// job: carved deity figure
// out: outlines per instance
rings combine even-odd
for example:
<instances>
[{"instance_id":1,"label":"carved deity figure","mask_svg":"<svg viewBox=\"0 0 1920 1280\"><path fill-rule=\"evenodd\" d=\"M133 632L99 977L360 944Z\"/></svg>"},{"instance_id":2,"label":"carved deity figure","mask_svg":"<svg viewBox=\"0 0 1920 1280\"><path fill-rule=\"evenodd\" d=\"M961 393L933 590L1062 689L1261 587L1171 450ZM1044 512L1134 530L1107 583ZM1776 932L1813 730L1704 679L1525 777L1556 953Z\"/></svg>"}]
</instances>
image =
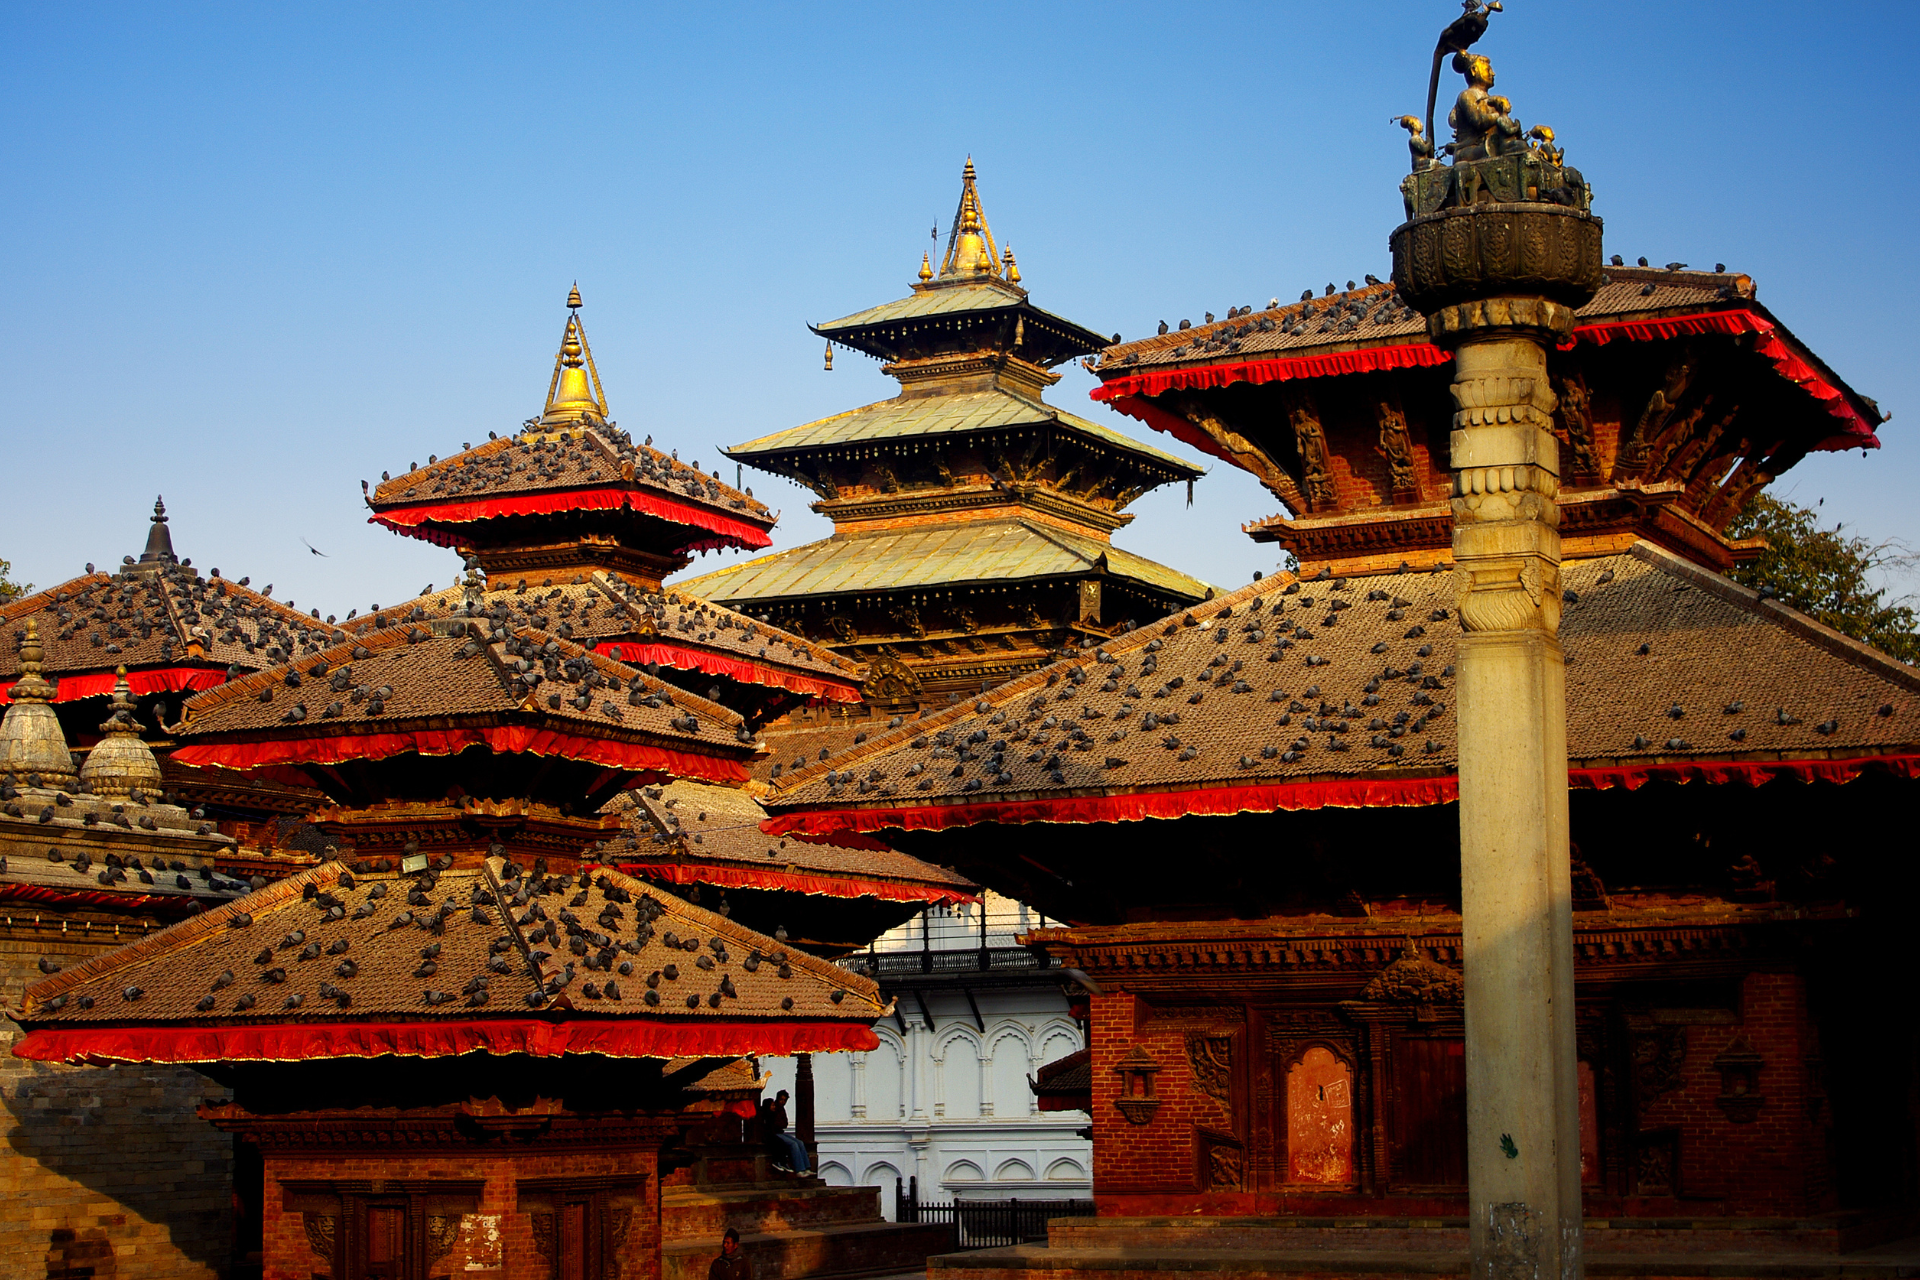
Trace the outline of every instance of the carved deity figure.
<instances>
[{"instance_id":1,"label":"carved deity figure","mask_svg":"<svg viewBox=\"0 0 1920 1280\"><path fill-rule=\"evenodd\" d=\"M1392 119L1409 132L1408 144L1412 171L1417 172L1433 167L1435 163L1435 152L1432 140L1426 136L1424 124L1417 116L1403 115Z\"/></svg>"},{"instance_id":2,"label":"carved deity figure","mask_svg":"<svg viewBox=\"0 0 1920 1280\"><path fill-rule=\"evenodd\" d=\"M1572 456L1568 474L1575 478L1598 478L1599 470L1594 453L1590 392L1579 375L1569 375L1557 381L1556 389L1557 395L1556 415Z\"/></svg>"},{"instance_id":3,"label":"carved deity figure","mask_svg":"<svg viewBox=\"0 0 1920 1280\"><path fill-rule=\"evenodd\" d=\"M1302 472L1301 487L1311 507L1330 505L1334 500L1334 488L1329 468L1327 444L1321 422L1309 406L1302 404L1294 406L1290 413Z\"/></svg>"},{"instance_id":4,"label":"carved deity figure","mask_svg":"<svg viewBox=\"0 0 1920 1280\"><path fill-rule=\"evenodd\" d=\"M1376 450L1387 462L1393 494L1418 493L1414 456L1406 421L1402 412L1390 402L1382 401L1379 406L1379 438Z\"/></svg>"},{"instance_id":5,"label":"carved deity figure","mask_svg":"<svg viewBox=\"0 0 1920 1280\"><path fill-rule=\"evenodd\" d=\"M1447 121L1454 128L1454 141L1448 148L1456 161L1487 159L1523 147L1521 124L1510 115L1511 105L1507 99L1489 94L1496 78L1489 59L1480 54L1460 53L1453 57L1452 67L1467 78L1467 86L1459 95Z\"/></svg>"}]
</instances>

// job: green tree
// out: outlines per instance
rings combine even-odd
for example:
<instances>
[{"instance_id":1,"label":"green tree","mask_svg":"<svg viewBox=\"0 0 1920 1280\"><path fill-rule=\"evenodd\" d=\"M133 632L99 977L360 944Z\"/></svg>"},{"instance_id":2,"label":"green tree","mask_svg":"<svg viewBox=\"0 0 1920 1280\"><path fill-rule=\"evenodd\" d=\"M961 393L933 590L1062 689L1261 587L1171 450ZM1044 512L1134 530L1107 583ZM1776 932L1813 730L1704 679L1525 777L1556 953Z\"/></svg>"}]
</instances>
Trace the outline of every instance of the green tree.
<instances>
[{"instance_id":1,"label":"green tree","mask_svg":"<svg viewBox=\"0 0 1920 1280\"><path fill-rule=\"evenodd\" d=\"M1734 569L1732 576L1744 585L1764 590L1825 625L1907 663L1920 662L1920 616L1904 597L1889 600L1887 589L1872 586L1872 575L1912 571L1918 558L1912 548L1895 540L1874 543L1863 537L1845 535L1842 521L1821 529L1817 511L1762 492L1729 526L1730 537L1764 536L1768 545L1758 558Z\"/></svg>"},{"instance_id":2,"label":"green tree","mask_svg":"<svg viewBox=\"0 0 1920 1280\"><path fill-rule=\"evenodd\" d=\"M33 592L32 584L15 583L10 577L11 565L9 561L0 560L0 605Z\"/></svg>"}]
</instances>

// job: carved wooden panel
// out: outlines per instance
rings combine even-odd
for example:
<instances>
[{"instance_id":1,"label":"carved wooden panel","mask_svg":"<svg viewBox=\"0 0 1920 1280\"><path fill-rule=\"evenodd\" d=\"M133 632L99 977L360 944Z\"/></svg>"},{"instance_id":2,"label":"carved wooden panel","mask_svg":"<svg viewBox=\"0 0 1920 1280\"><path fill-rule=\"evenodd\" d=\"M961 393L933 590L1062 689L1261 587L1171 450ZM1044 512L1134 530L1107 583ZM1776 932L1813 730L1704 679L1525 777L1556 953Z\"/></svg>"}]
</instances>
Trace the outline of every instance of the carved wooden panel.
<instances>
[{"instance_id":1,"label":"carved wooden panel","mask_svg":"<svg viewBox=\"0 0 1920 1280\"><path fill-rule=\"evenodd\" d=\"M1286 1117L1287 1181L1294 1183L1346 1186L1354 1182L1353 1082L1351 1068L1323 1046L1309 1047L1287 1073L1287 1113Z\"/></svg>"}]
</instances>

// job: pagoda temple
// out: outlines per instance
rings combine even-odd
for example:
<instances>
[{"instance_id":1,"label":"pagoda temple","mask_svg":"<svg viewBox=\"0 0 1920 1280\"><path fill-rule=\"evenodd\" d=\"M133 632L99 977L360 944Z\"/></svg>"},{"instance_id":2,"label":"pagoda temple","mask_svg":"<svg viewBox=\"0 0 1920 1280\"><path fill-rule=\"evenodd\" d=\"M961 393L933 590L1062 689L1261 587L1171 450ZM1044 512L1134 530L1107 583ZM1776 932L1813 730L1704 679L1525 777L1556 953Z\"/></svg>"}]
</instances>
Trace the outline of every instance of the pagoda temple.
<instances>
[{"instance_id":1,"label":"pagoda temple","mask_svg":"<svg viewBox=\"0 0 1920 1280\"><path fill-rule=\"evenodd\" d=\"M828 649L663 584L663 577L687 565L697 550L767 547L773 518L762 504L646 441L637 445L610 419L580 315L578 288L568 295L569 308L543 411L517 431L383 481L368 497L373 523L459 551L469 566L464 581L391 610L377 608L348 625L360 631L478 616L543 628L735 709L754 727L808 702L857 702L862 669Z\"/></svg>"},{"instance_id":2,"label":"pagoda temple","mask_svg":"<svg viewBox=\"0 0 1920 1280\"><path fill-rule=\"evenodd\" d=\"M29 624L37 628L42 656L40 669L52 687L52 704L65 738L84 754L98 740L110 693L123 679L135 702L130 717L155 727L173 720L185 698L245 672L257 671L345 637L315 609L303 614L289 601L274 599L270 583L262 591L213 567L205 576L175 551L164 501L156 499L145 544L139 556L124 556L117 571L102 573L89 563L83 575L0 606L0 705L21 673L21 640ZM301 815L321 800L319 792L282 780L192 768L172 761L169 741L163 735L152 740L164 780L155 791L202 809L216 826L262 860L246 873L282 874L309 861Z\"/></svg>"},{"instance_id":3,"label":"pagoda temple","mask_svg":"<svg viewBox=\"0 0 1920 1280\"><path fill-rule=\"evenodd\" d=\"M999 247L983 212L970 159L947 247L937 272L928 257L910 295L812 328L834 345L875 357L902 386L897 397L737 445L726 456L795 481L820 494L813 508L835 523L830 539L740 562L682 583L684 589L758 616L868 665L867 701L897 711L978 690L1041 664L1060 647L1093 642L1207 596L1207 584L1113 546L1111 536L1133 518L1124 509L1144 492L1202 474L1188 463L1046 404L1042 393L1059 380L1055 366L1107 346L1107 338L1032 305L1011 248Z\"/></svg>"},{"instance_id":4,"label":"pagoda temple","mask_svg":"<svg viewBox=\"0 0 1920 1280\"><path fill-rule=\"evenodd\" d=\"M1152 1270L1156 1275L1470 1274L1469 1163L1461 816L1462 591L1452 554L1469 409L1438 340L1452 316L1415 314L1391 285L1374 284L1107 349L1098 397L1260 476L1287 511L1247 529L1296 553L1302 567L1218 597L787 773L763 795L778 835L873 834L1071 923L1027 939L1087 978L1092 1028L1082 1104L1093 1114L1096 1219L1056 1221L1047 1244L936 1258L930 1273L956 1280ZM1546 358L1552 387L1526 388L1558 428L1561 522L1552 606L1564 664L1579 1187L1590 1266L1620 1274L1811 1274L1838 1264L1895 1267L1852 1252L1910 1231L1920 1130L1882 1107L1917 1078L1909 998L1867 978L1897 970L1912 871L1890 846L1853 833L1900 829L1920 779L1920 680L1911 669L1723 576L1756 548L1725 533L1751 494L1813 450L1874 447L1880 413L1758 306L1749 277L1611 263ZM1562 171L1550 129L1489 162L1432 169L1416 150L1410 202L1434 192L1491 210L1586 210L1584 187L1469 182ZM1509 1145L1480 1161L1554 1158ZM1479 56L1455 59L1473 77L1492 78Z\"/></svg>"},{"instance_id":5,"label":"pagoda temple","mask_svg":"<svg viewBox=\"0 0 1920 1280\"><path fill-rule=\"evenodd\" d=\"M1246 525L1249 536L1293 552L1306 573L1430 567L1450 554L1448 353L1431 341L1425 320L1383 281L1200 325L1110 347L1099 355L1095 399L1257 476L1286 510ZM1751 497L1811 452L1875 448L1879 408L1843 381L1760 303L1754 279L1738 271L1626 266L1616 254L1592 300L1577 309L1571 335L1552 360L1555 432L1562 450L1561 539L1570 557L1615 552L1643 538L1723 572L1761 548L1724 532Z\"/></svg>"}]
</instances>

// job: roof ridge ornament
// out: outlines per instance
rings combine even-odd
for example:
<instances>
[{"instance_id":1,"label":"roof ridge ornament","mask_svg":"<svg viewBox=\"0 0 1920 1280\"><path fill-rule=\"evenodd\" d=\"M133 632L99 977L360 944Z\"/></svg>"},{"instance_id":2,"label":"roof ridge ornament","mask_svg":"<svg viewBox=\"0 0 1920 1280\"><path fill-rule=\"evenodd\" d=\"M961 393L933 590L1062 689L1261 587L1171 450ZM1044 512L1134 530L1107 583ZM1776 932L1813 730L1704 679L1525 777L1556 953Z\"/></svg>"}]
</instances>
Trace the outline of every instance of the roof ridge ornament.
<instances>
[{"instance_id":1,"label":"roof ridge ornament","mask_svg":"<svg viewBox=\"0 0 1920 1280\"><path fill-rule=\"evenodd\" d=\"M56 690L42 676L44 652L36 617L29 614L19 647L20 675L9 691L10 703L0 721L0 777L9 777L18 786L37 776L48 785L59 786L77 777L64 732L51 705Z\"/></svg>"},{"instance_id":2,"label":"roof ridge ornament","mask_svg":"<svg viewBox=\"0 0 1920 1280\"><path fill-rule=\"evenodd\" d=\"M605 398L579 312L582 302L576 282L570 290L567 301L569 313L542 414L531 427L536 432L560 426L605 425L608 416Z\"/></svg>"},{"instance_id":3,"label":"roof ridge ornament","mask_svg":"<svg viewBox=\"0 0 1920 1280\"><path fill-rule=\"evenodd\" d=\"M963 185L947 248L938 275L940 282L1001 278L1000 256L978 197L974 163L969 155L963 170Z\"/></svg>"},{"instance_id":4,"label":"roof ridge ornament","mask_svg":"<svg viewBox=\"0 0 1920 1280\"><path fill-rule=\"evenodd\" d=\"M112 797L130 796L136 789L158 795L163 784L160 766L142 735L142 726L136 717L136 703L127 679L125 665L117 667L109 717L99 727L103 737L88 753L78 776L96 794Z\"/></svg>"},{"instance_id":5,"label":"roof ridge ornament","mask_svg":"<svg viewBox=\"0 0 1920 1280\"><path fill-rule=\"evenodd\" d=\"M178 563L178 559L173 549L163 497L157 495L154 507L154 513L150 518L152 526L144 549L138 560L138 565L156 567Z\"/></svg>"}]
</instances>

